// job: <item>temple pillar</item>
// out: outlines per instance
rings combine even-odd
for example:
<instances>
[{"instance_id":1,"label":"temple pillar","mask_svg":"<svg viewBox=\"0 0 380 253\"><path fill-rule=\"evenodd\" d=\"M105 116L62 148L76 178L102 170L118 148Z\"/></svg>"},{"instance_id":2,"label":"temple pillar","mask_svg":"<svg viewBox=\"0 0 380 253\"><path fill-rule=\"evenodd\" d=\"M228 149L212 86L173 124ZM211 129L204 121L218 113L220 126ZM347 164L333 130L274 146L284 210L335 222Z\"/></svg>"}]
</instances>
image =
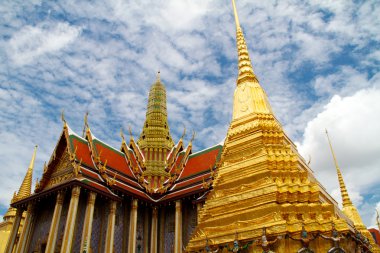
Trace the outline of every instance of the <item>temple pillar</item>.
<instances>
[{"instance_id":1,"label":"temple pillar","mask_svg":"<svg viewBox=\"0 0 380 253\"><path fill-rule=\"evenodd\" d=\"M14 246L19 228L23 212L23 210L19 208L17 208L16 214L13 225L12 224L12 229L10 233L7 245L5 251L5 253L12 253L14 248Z\"/></svg>"},{"instance_id":2,"label":"temple pillar","mask_svg":"<svg viewBox=\"0 0 380 253\"><path fill-rule=\"evenodd\" d=\"M91 245L92 225L93 221L94 207L95 206L96 194L95 192L90 192L88 195L84 222L83 227L81 245L80 251L81 253L85 252L89 252L89 249Z\"/></svg>"},{"instance_id":3,"label":"temple pillar","mask_svg":"<svg viewBox=\"0 0 380 253\"><path fill-rule=\"evenodd\" d=\"M31 226L32 228L34 218L33 209L34 208L32 204L30 203L29 202L24 223L20 237L17 244L16 253L22 253L26 251L28 244L30 236Z\"/></svg>"},{"instance_id":4,"label":"temple pillar","mask_svg":"<svg viewBox=\"0 0 380 253\"><path fill-rule=\"evenodd\" d=\"M129 238L128 249L128 253L135 253L136 251L136 240L137 222L137 217L138 201L139 200L135 199L133 200L132 201L132 206L130 216L130 223Z\"/></svg>"},{"instance_id":5,"label":"temple pillar","mask_svg":"<svg viewBox=\"0 0 380 253\"><path fill-rule=\"evenodd\" d=\"M116 208L117 204L116 201L111 201L110 204L110 209L108 217L107 227L106 238L105 253L112 253L114 248L114 238L115 222Z\"/></svg>"},{"instance_id":6,"label":"temple pillar","mask_svg":"<svg viewBox=\"0 0 380 253\"><path fill-rule=\"evenodd\" d=\"M64 195L62 192L58 192L52 220L50 227L47 243L45 253L54 253L55 247L58 231L59 224L61 216L63 202L64 200Z\"/></svg>"},{"instance_id":7,"label":"temple pillar","mask_svg":"<svg viewBox=\"0 0 380 253\"><path fill-rule=\"evenodd\" d=\"M151 243L150 252L152 253L156 253L158 252L157 247L157 240L158 234L157 236L158 222L158 212L157 207L153 207L152 214L151 234Z\"/></svg>"},{"instance_id":8,"label":"temple pillar","mask_svg":"<svg viewBox=\"0 0 380 253\"><path fill-rule=\"evenodd\" d=\"M175 232L174 249L174 253L181 253L182 251L182 207L181 200L177 200L175 203Z\"/></svg>"},{"instance_id":9,"label":"temple pillar","mask_svg":"<svg viewBox=\"0 0 380 253\"><path fill-rule=\"evenodd\" d=\"M80 187L75 185L72 189L71 199L70 201L65 228L65 229L62 242L61 253L70 253L72 249L72 244L74 235L74 231L77 214L78 205L80 192Z\"/></svg>"},{"instance_id":10,"label":"temple pillar","mask_svg":"<svg viewBox=\"0 0 380 253\"><path fill-rule=\"evenodd\" d=\"M159 244L159 251L160 253L164 253L165 251L165 217L165 208L164 206L160 208L160 226L159 239L160 237Z\"/></svg>"},{"instance_id":11,"label":"temple pillar","mask_svg":"<svg viewBox=\"0 0 380 253\"><path fill-rule=\"evenodd\" d=\"M144 253L149 253L149 209L147 208L145 208L144 219L144 227L143 232L144 236L143 237ZM155 176L154 178L156 178Z\"/></svg>"}]
</instances>

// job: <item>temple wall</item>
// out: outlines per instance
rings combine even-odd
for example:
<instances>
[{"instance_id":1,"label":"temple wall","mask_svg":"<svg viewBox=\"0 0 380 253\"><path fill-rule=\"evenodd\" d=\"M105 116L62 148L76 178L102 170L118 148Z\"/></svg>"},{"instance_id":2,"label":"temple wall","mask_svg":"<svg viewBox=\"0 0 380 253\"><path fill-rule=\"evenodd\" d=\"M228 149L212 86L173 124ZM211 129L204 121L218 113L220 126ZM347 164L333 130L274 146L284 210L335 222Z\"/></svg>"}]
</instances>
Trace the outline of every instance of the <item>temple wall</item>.
<instances>
[{"instance_id":1,"label":"temple wall","mask_svg":"<svg viewBox=\"0 0 380 253\"><path fill-rule=\"evenodd\" d=\"M129 235L130 213L130 202L125 201L125 202L117 204L116 214L115 221L114 242L114 252L117 253L127 253Z\"/></svg>"},{"instance_id":2,"label":"temple wall","mask_svg":"<svg viewBox=\"0 0 380 253\"><path fill-rule=\"evenodd\" d=\"M139 205L137 213L137 225L136 238L137 236L136 245L136 252L141 252L139 253L145 252L149 252L149 249L145 249L144 243L146 239L148 241L148 245L150 244L149 235L150 237L150 232L149 219L151 219L151 215L145 213L148 212L148 208L143 206ZM144 228L146 229L147 228L148 229L147 233L144 233Z\"/></svg>"},{"instance_id":3,"label":"temple wall","mask_svg":"<svg viewBox=\"0 0 380 253\"><path fill-rule=\"evenodd\" d=\"M80 250L82 235L83 228L85 216L87 199L88 195L82 189L79 199L77 214L77 218L76 219L73 240L72 252L80 252Z\"/></svg>"},{"instance_id":4,"label":"temple wall","mask_svg":"<svg viewBox=\"0 0 380 253\"><path fill-rule=\"evenodd\" d=\"M109 204L108 199L106 199L102 198L104 199L100 199L99 203L101 219L102 223L101 226L99 230L100 236L98 243L98 251L96 252L100 253L104 252L105 243L107 231L107 227L109 211Z\"/></svg>"},{"instance_id":5,"label":"temple wall","mask_svg":"<svg viewBox=\"0 0 380 253\"><path fill-rule=\"evenodd\" d=\"M92 228L92 232L90 248L91 249L93 253L101 253L100 248L101 248L100 244L102 241L103 236L101 232L103 228L103 224L105 219L103 212L103 208L106 206L104 204L99 202L103 201L105 200L100 199L100 196L98 195L95 202L93 220Z\"/></svg>"},{"instance_id":6,"label":"temple wall","mask_svg":"<svg viewBox=\"0 0 380 253\"><path fill-rule=\"evenodd\" d=\"M175 207L174 205L170 205L165 207L165 217L164 236L164 242L165 244L164 249L164 253L170 253L174 252L174 248L175 228Z\"/></svg>"},{"instance_id":7,"label":"temple wall","mask_svg":"<svg viewBox=\"0 0 380 253\"><path fill-rule=\"evenodd\" d=\"M182 233L183 245L186 246L190 239L193 231L195 228L197 224L197 209L196 205L193 204L191 200L189 201L185 201L185 199L182 203Z\"/></svg>"},{"instance_id":8,"label":"temple wall","mask_svg":"<svg viewBox=\"0 0 380 253\"><path fill-rule=\"evenodd\" d=\"M44 247L46 247L46 244L54 210L55 198L51 197L51 198L44 199L36 205L35 213L36 217L35 221L31 235L31 241L28 253L29 252L39 252L44 251Z\"/></svg>"}]
</instances>

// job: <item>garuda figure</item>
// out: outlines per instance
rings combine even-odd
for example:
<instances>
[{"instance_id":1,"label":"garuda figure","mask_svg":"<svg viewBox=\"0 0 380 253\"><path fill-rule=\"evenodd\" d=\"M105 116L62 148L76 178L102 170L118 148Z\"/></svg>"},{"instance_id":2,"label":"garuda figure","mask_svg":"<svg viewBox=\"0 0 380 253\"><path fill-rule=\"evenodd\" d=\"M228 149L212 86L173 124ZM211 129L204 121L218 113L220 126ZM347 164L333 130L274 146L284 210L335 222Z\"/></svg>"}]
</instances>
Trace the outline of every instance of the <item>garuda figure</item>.
<instances>
[{"instance_id":1,"label":"garuda figure","mask_svg":"<svg viewBox=\"0 0 380 253\"><path fill-rule=\"evenodd\" d=\"M314 251L309 248L309 246L310 242L316 239L317 235L312 235L312 237L309 237L307 232L303 225L301 233L301 237L299 238L294 238L290 235L288 235L291 239L296 241L300 241L302 245L302 248L297 251L297 253L314 253Z\"/></svg>"},{"instance_id":2,"label":"garuda figure","mask_svg":"<svg viewBox=\"0 0 380 253\"><path fill-rule=\"evenodd\" d=\"M261 240L256 243L256 246L261 246L263 253L276 253L270 249L271 245L275 244L281 238L279 235L275 240L269 241L267 239L266 234L266 230L264 227L263 232L263 234Z\"/></svg>"},{"instance_id":3,"label":"garuda figure","mask_svg":"<svg viewBox=\"0 0 380 253\"><path fill-rule=\"evenodd\" d=\"M332 237L324 236L326 235L321 235L321 237L325 239L330 240L333 242L333 247L327 252L330 253L345 253L345 252L339 245L339 244L342 239L346 239L344 237L340 237L334 226L333 224L333 226Z\"/></svg>"}]
</instances>

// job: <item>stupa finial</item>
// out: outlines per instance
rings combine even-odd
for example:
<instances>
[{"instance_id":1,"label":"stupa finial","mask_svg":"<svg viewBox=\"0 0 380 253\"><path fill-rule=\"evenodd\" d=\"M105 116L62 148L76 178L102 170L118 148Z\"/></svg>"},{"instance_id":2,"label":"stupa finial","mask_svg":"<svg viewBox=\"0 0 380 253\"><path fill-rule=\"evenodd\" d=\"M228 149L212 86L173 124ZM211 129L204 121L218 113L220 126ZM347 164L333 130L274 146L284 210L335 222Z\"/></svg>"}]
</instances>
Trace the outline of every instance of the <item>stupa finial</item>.
<instances>
[{"instance_id":1,"label":"stupa finial","mask_svg":"<svg viewBox=\"0 0 380 253\"><path fill-rule=\"evenodd\" d=\"M251 61L249 55L248 50L242 29L240 25L239 19L235 2L235 0L232 0L233 7L236 26L236 38L238 54L238 68L239 72L237 81L237 85L238 85L246 81L256 81L257 83L257 79L254 73Z\"/></svg>"},{"instance_id":2,"label":"stupa finial","mask_svg":"<svg viewBox=\"0 0 380 253\"><path fill-rule=\"evenodd\" d=\"M239 19L237 12L235 1L236 0L232 0L233 7L234 11L234 14L236 26L237 29L240 28L240 24Z\"/></svg>"},{"instance_id":3,"label":"stupa finial","mask_svg":"<svg viewBox=\"0 0 380 253\"><path fill-rule=\"evenodd\" d=\"M327 129L325 129L326 134L329 144L330 148L334 161L335 166L337 171L340 188L342 197L342 201L343 207L353 206L351 205L353 205L348 194L348 192L340 169L336 158L334 150L331 143Z\"/></svg>"}]
</instances>

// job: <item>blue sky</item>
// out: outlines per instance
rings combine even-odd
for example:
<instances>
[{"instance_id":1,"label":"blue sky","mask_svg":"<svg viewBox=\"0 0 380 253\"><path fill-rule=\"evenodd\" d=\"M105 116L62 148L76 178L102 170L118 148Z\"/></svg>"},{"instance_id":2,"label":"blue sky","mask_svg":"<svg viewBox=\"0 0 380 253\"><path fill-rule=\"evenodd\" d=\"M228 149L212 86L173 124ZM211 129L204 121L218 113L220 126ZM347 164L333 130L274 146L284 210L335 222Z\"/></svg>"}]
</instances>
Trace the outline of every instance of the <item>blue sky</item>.
<instances>
[{"instance_id":1,"label":"blue sky","mask_svg":"<svg viewBox=\"0 0 380 253\"><path fill-rule=\"evenodd\" d=\"M30 160L35 143L39 145L34 178L40 177L44 161L48 161L62 129L60 113L63 108L70 127L78 133L82 132L84 114L89 111L89 123L94 134L99 138L116 147L120 146L119 128L131 126L136 138L140 133L145 116L148 91L158 70L167 88L169 125L176 141L185 127L196 132L195 150L219 143L225 136L232 115L232 99L237 73L236 60L235 29L230 0L102 1L4 1L0 7L0 149L1 174L0 183L0 215L4 214L14 191L18 189ZM375 207L380 207L379 185L380 181L380 74L380 34L380 1L303 1L299 0L269 1L237 0L237 7L255 71L268 95L274 111L290 138L295 141L305 158L311 157L311 166L317 177L336 200L340 202L338 184L333 163L323 131L328 128L351 197L361 213L365 223L370 226L375 225Z\"/></svg>"}]
</instances>

